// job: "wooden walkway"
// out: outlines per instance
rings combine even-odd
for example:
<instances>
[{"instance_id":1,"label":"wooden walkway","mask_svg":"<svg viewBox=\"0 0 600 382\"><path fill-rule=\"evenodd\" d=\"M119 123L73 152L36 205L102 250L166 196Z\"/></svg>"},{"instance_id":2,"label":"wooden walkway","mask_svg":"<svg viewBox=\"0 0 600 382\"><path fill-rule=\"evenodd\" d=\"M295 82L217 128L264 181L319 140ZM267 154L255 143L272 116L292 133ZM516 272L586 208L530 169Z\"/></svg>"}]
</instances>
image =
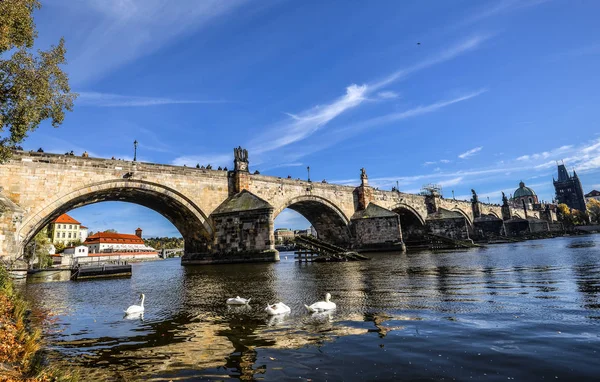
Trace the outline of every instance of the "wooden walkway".
<instances>
[{"instance_id":1,"label":"wooden walkway","mask_svg":"<svg viewBox=\"0 0 600 382\"><path fill-rule=\"evenodd\" d=\"M295 238L295 241L297 249L295 252L295 259L300 262L321 262L350 261L369 260L370 258L349 250L318 239L311 236L306 236L302 235Z\"/></svg>"}]
</instances>

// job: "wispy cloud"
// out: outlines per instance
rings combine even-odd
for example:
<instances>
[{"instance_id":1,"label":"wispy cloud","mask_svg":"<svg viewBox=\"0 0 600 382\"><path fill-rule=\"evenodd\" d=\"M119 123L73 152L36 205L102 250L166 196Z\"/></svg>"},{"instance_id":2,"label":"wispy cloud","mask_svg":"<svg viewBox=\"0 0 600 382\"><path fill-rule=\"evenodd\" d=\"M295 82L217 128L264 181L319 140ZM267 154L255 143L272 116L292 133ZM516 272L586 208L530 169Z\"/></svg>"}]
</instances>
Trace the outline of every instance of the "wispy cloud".
<instances>
[{"instance_id":1,"label":"wispy cloud","mask_svg":"<svg viewBox=\"0 0 600 382\"><path fill-rule=\"evenodd\" d=\"M197 1L193 0L178 0L176 7L170 2L162 0L96 0L77 2L70 0L56 0L55 4L64 6L77 15L74 27L80 30L79 38L70 42L69 72L73 83L80 84L94 80L115 69L140 57L150 55L181 36L207 26L212 22L235 9L246 1L240 0L230 0L226 1L212 0Z\"/></svg>"},{"instance_id":2,"label":"wispy cloud","mask_svg":"<svg viewBox=\"0 0 600 382\"><path fill-rule=\"evenodd\" d=\"M448 100L441 101L428 105L420 106L401 112L392 113L362 121L344 128L336 130L336 131L345 133L360 131L371 127L394 122L409 118L434 112L451 105L471 99L485 93L488 89L484 89L473 92Z\"/></svg>"},{"instance_id":3,"label":"wispy cloud","mask_svg":"<svg viewBox=\"0 0 600 382\"><path fill-rule=\"evenodd\" d=\"M391 99L398 98L399 96L399 94L393 91L382 91L377 93L377 97L380 99Z\"/></svg>"},{"instance_id":4,"label":"wispy cloud","mask_svg":"<svg viewBox=\"0 0 600 382\"><path fill-rule=\"evenodd\" d=\"M367 129L403 120L409 118L435 112L445 107L461 102L465 101L483 94L487 90L480 90L449 100L442 101L428 105L420 106L400 112L392 113L358 122L350 125L332 130L325 135L322 139L311 143L310 147L303 147L302 150L294 150L285 154L285 159L289 161L294 161L307 155L320 151L347 139ZM264 149L262 152L268 151Z\"/></svg>"},{"instance_id":5,"label":"wispy cloud","mask_svg":"<svg viewBox=\"0 0 600 382\"><path fill-rule=\"evenodd\" d=\"M427 59L410 67L404 68L397 71L381 80L371 84L370 89L375 90L380 89L408 76L414 73L443 62L448 61L477 48L490 37L486 35L481 35L479 36L474 36L438 53L438 54Z\"/></svg>"},{"instance_id":6,"label":"wispy cloud","mask_svg":"<svg viewBox=\"0 0 600 382\"><path fill-rule=\"evenodd\" d=\"M504 0L491 3L491 5L486 4L475 13L463 20L455 26L461 26L477 22L490 17L524 8L536 6L547 2L550 0Z\"/></svg>"},{"instance_id":7,"label":"wispy cloud","mask_svg":"<svg viewBox=\"0 0 600 382\"><path fill-rule=\"evenodd\" d=\"M214 100L187 100L157 97L153 97L131 96L107 93L91 92L79 92L79 96L76 102L78 106L109 107L141 107L158 106L176 104L207 104L222 103L226 101Z\"/></svg>"},{"instance_id":8,"label":"wispy cloud","mask_svg":"<svg viewBox=\"0 0 600 382\"><path fill-rule=\"evenodd\" d=\"M484 36L477 36L466 40L427 59L410 67L399 70L381 80L368 84L359 85L353 84L347 87L345 94L329 103L316 106L299 113L286 113L290 118L277 124L260 136L250 145L253 152L260 153L271 151L304 139L312 135L340 115L359 106L368 99L369 94L376 92L387 94L381 89L414 73L440 63L450 60L479 47L488 37ZM385 120L403 119L409 116L422 114L477 95L473 94L463 98L412 110L410 115L406 112L382 117L379 121L375 120L368 122L377 125ZM263 145L264 141L272 142L267 146Z\"/></svg>"},{"instance_id":9,"label":"wispy cloud","mask_svg":"<svg viewBox=\"0 0 600 382\"><path fill-rule=\"evenodd\" d=\"M189 167L194 167L197 163L201 166L206 166L210 164L215 170L218 166L225 167L232 168L233 155L219 154L206 154L202 155L198 155L182 156L176 158L172 161L172 165L181 166L185 165Z\"/></svg>"},{"instance_id":10,"label":"wispy cloud","mask_svg":"<svg viewBox=\"0 0 600 382\"><path fill-rule=\"evenodd\" d=\"M574 145L565 145L558 148L549 151L545 151L540 153L529 154L520 156L515 160L522 161L537 160L542 159L546 159L557 155L558 154L566 152L572 149Z\"/></svg>"},{"instance_id":11,"label":"wispy cloud","mask_svg":"<svg viewBox=\"0 0 600 382\"><path fill-rule=\"evenodd\" d=\"M330 121L342 113L359 105L366 99L367 85L363 85L359 86L354 84L346 88L346 94L329 104L325 105L316 106L299 114L288 114L292 120L287 122L273 130L270 131L259 139L260 143L254 143L252 151L259 154L266 151L271 151L303 139L311 135ZM269 141L270 145L263 145L265 139Z\"/></svg>"},{"instance_id":12,"label":"wispy cloud","mask_svg":"<svg viewBox=\"0 0 600 382\"><path fill-rule=\"evenodd\" d=\"M460 176L462 177L457 177L449 179L442 180L437 183L443 187L448 187L457 185L463 182L464 177Z\"/></svg>"},{"instance_id":13,"label":"wispy cloud","mask_svg":"<svg viewBox=\"0 0 600 382\"><path fill-rule=\"evenodd\" d=\"M467 151L457 156L461 159L466 159L474 155L482 150L483 148L484 147L480 146Z\"/></svg>"}]
</instances>

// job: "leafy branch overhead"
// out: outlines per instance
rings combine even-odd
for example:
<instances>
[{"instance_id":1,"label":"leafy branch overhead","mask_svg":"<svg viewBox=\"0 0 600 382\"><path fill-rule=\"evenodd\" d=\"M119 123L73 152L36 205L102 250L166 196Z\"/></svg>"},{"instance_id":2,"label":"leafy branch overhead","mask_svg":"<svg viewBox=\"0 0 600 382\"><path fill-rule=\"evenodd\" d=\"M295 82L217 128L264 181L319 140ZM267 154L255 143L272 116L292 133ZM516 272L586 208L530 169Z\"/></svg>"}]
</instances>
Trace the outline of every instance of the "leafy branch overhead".
<instances>
[{"instance_id":1,"label":"leafy branch overhead","mask_svg":"<svg viewBox=\"0 0 600 382\"><path fill-rule=\"evenodd\" d=\"M45 120L50 120L53 127L58 127L64 120L66 111L72 111L74 99L78 96L70 91L67 74L59 67L66 63L65 57L66 49L62 37L57 46L52 46L49 50L33 52L33 44L37 34L33 20L33 12L41 6L38 0L0 0L0 162L10 157L11 151L25 139L29 132L33 131Z\"/></svg>"}]
</instances>

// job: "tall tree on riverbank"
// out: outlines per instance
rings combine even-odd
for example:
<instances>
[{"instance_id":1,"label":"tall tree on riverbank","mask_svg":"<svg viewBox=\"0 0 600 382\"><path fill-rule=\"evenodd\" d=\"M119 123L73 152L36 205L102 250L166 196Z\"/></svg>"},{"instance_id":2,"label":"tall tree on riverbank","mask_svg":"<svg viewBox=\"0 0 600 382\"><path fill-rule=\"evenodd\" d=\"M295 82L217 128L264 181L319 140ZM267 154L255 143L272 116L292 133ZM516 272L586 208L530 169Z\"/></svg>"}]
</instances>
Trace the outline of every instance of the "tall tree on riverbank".
<instances>
[{"instance_id":1,"label":"tall tree on riverbank","mask_svg":"<svg viewBox=\"0 0 600 382\"><path fill-rule=\"evenodd\" d=\"M0 163L10 157L11 149L15 148L26 138L28 133L35 130L43 120L49 119L55 128L63 122L66 110L71 111L76 94L71 93L67 76L59 66L66 64L64 39L46 51L39 50L33 53L33 46L37 33L33 19L33 12L41 7L39 0L0 0Z\"/></svg>"}]
</instances>

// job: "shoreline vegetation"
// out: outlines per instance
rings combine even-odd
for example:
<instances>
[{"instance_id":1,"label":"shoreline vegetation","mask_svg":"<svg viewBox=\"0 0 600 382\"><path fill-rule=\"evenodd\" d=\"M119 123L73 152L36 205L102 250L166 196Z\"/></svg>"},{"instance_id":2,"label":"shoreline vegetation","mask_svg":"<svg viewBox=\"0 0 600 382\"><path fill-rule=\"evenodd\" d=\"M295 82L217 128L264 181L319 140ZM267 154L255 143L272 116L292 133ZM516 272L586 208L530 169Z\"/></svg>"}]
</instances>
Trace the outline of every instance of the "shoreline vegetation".
<instances>
[{"instance_id":1,"label":"shoreline vegetation","mask_svg":"<svg viewBox=\"0 0 600 382\"><path fill-rule=\"evenodd\" d=\"M12 281L6 269L0 265L0 382L24 381L33 382L60 381L78 381L78 375L66 370L58 370L44 364L44 360L41 331L33 318L27 302L15 289Z\"/></svg>"}]
</instances>

